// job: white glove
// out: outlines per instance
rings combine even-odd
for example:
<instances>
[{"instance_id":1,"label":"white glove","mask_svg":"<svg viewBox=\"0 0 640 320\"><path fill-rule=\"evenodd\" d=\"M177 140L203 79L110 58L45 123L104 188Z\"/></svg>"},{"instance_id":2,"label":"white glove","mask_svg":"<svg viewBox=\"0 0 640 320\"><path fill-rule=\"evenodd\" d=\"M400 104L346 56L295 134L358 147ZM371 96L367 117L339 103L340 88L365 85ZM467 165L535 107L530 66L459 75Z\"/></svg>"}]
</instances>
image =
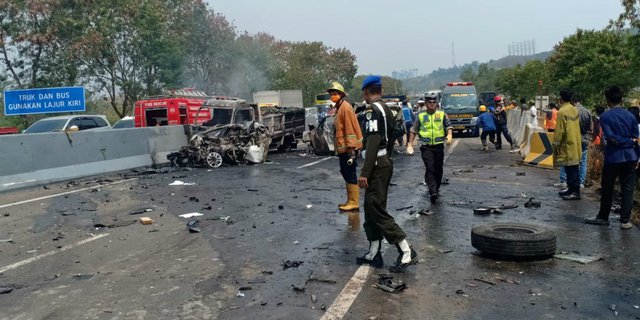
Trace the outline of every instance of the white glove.
<instances>
[{"instance_id":1,"label":"white glove","mask_svg":"<svg viewBox=\"0 0 640 320\"><path fill-rule=\"evenodd\" d=\"M406 150L407 154L412 155L414 154L414 150L412 145L408 145L406 148Z\"/></svg>"},{"instance_id":2,"label":"white glove","mask_svg":"<svg viewBox=\"0 0 640 320\"><path fill-rule=\"evenodd\" d=\"M446 144L447 146L451 145L452 141L452 135L447 135L446 140Z\"/></svg>"}]
</instances>

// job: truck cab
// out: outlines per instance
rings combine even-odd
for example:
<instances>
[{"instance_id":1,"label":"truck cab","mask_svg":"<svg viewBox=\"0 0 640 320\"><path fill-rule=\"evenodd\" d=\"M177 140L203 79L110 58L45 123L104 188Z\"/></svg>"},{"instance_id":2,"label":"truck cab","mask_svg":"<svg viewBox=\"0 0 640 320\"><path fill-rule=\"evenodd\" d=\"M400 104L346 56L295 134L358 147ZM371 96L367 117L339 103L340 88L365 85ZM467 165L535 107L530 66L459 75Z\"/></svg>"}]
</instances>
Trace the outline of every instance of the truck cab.
<instances>
[{"instance_id":1,"label":"truck cab","mask_svg":"<svg viewBox=\"0 0 640 320\"><path fill-rule=\"evenodd\" d=\"M473 132L479 112L479 102L476 90L472 82L449 82L442 92L441 107L447 114L454 132Z\"/></svg>"}]
</instances>

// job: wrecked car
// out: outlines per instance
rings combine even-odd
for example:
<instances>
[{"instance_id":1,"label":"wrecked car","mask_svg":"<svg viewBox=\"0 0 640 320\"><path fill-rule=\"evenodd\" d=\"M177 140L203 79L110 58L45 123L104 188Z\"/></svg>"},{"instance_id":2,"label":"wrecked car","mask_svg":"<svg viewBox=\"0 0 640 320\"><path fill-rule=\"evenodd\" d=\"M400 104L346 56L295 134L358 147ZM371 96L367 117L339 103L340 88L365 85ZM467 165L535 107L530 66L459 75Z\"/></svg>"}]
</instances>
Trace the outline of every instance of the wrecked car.
<instances>
[{"instance_id":1,"label":"wrecked car","mask_svg":"<svg viewBox=\"0 0 640 320\"><path fill-rule=\"evenodd\" d=\"M188 145L175 152L171 153L167 156L172 166L189 167L205 166L213 168L217 168L224 164L230 165L252 163L262 163L266 158L272 135L266 126L254 121L248 121L239 123L222 125L216 125L212 127L195 127Z\"/></svg>"}]
</instances>

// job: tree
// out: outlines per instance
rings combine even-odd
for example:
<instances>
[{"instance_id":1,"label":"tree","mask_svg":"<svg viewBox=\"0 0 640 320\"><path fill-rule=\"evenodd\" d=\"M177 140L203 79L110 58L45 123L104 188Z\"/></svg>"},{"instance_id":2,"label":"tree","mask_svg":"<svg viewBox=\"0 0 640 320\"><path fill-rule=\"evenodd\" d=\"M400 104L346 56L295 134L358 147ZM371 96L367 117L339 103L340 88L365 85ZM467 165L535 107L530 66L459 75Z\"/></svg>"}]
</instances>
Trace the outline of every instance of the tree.
<instances>
[{"instance_id":1,"label":"tree","mask_svg":"<svg viewBox=\"0 0 640 320\"><path fill-rule=\"evenodd\" d=\"M615 27L618 29L622 29L628 26L635 28L640 28L640 0L620 0L623 7L623 11L616 20L610 20L610 26Z\"/></svg>"},{"instance_id":2,"label":"tree","mask_svg":"<svg viewBox=\"0 0 640 320\"><path fill-rule=\"evenodd\" d=\"M549 59L551 77L554 81L556 88L569 88L581 96L588 106L602 103L603 90L607 87L613 85L619 85L626 89L636 88L640 83L640 76L638 72L637 50L633 48L634 43L628 33L608 30L596 31L578 30L575 34L566 38L555 47L555 52Z\"/></svg>"}]
</instances>

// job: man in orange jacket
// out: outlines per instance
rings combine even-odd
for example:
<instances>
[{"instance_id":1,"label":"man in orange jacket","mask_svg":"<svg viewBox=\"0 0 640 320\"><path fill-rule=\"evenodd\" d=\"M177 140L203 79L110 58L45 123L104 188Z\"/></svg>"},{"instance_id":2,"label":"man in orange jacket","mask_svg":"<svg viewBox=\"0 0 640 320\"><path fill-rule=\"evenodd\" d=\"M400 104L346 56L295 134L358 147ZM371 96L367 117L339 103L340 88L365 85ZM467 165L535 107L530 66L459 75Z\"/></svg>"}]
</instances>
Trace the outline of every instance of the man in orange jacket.
<instances>
[{"instance_id":1,"label":"man in orange jacket","mask_svg":"<svg viewBox=\"0 0 640 320\"><path fill-rule=\"evenodd\" d=\"M349 102L345 100L346 93L342 85L337 82L332 82L330 88L326 90L330 95L331 101L335 103L336 114L335 125L335 149L339 158L340 166L340 171L346 183L347 197L347 202L339 205L339 209L343 211L359 210L359 189L356 171L357 165L356 156L356 152L362 148L362 142L363 138L361 130L352 106Z\"/></svg>"}]
</instances>

